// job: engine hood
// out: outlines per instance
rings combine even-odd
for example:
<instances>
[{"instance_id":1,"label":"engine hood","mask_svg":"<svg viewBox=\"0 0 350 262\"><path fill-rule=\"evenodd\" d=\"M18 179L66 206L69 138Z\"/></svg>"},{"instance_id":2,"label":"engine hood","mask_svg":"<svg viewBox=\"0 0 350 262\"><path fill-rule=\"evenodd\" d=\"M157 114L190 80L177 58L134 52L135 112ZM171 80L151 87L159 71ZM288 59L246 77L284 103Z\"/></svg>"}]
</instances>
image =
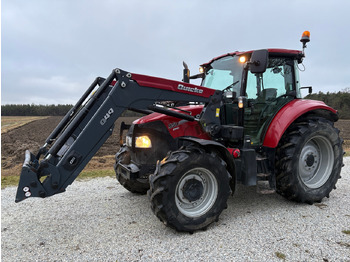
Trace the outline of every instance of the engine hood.
<instances>
[{"instance_id":1,"label":"engine hood","mask_svg":"<svg viewBox=\"0 0 350 262\"><path fill-rule=\"evenodd\" d=\"M177 118L159 113L152 113L152 114L145 116L134 121L133 124L143 124L156 121L171 122L177 122L181 120ZM177 112L187 114L183 111L187 111L189 115L196 116L200 114L204 106L202 105L187 105L189 106L185 106L177 107L182 110L170 109Z\"/></svg>"}]
</instances>

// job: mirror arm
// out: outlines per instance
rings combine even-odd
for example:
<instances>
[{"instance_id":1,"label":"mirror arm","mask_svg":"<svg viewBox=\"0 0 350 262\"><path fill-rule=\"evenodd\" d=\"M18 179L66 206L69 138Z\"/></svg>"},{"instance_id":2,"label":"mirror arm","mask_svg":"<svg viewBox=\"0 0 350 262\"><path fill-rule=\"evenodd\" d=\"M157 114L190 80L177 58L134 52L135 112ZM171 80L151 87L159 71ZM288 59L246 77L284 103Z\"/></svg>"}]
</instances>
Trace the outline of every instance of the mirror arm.
<instances>
[{"instance_id":1,"label":"mirror arm","mask_svg":"<svg viewBox=\"0 0 350 262\"><path fill-rule=\"evenodd\" d=\"M312 92L312 86L309 86L305 87L300 87L300 89L308 89L308 93L311 94Z\"/></svg>"},{"instance_id":2,"label":"mirror arm","mask_svg":"<svg viewBox=\"0 0 350 262\"><path fill-rule=\"evenodd\" d=\"M204 78L204 73L199 73L201 74L197 74L189 77L189 79L195 79L200 78Z\"/></svg>"}]
</instances>

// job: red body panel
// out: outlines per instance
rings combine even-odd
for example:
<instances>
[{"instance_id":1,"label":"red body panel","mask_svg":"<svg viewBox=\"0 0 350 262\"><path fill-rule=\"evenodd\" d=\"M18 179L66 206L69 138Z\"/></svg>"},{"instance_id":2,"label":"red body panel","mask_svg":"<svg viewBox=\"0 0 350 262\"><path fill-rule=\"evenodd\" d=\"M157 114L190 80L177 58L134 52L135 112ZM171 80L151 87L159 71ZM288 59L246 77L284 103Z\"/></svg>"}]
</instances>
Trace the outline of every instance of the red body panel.
<instances>
[{"instance_id":1,"label":"red body panel","mask_svg":"<svg viewBox=\"0 0 350 262\"><path fill-rule=\"evenodd\" d=\"M161 89L168 90L180 93L184 93L198 96L207 98L214 94L215 90L201 86L195 85L188 83L161 78L144 75L138 74L132 74L132 79L136 81L139 85L143 86L156 88Z\"/></svg>"},{"instance_id":2,"label":"red body panel","mask_svg":"<svg viewBox=\"0 0 350 262\"><path fill-rule=\"evenodd\" d=\"M336 114L337 112L336 110L328 106L324 103L320 101L300 99L295 99L286 105L276 114L271 123L267 131L264 139L263 146L272 148L276 148L282 136L286 130L297 118L306 113L310 111L322 109L322 110L326 110Z\"/></svg>"},{"instance_id":3,"label":"red body panel","mask_svg":"<svg viewBox=\"0 0 350 262\"><path fill-rule=\"evenodd\" d=\"M158 121L162 121L169 131L170 135L174 138L184 136L188 136L197 137L197 138L210 140L210 137L203 131L201 127L197 121L193 121L193 122L176 118L174 117L158 113L153 113L143 117L134 121L133 124L144 124L150 122ZM200 114L203 108L203 105L192 105L188 106L178 107L186 111L190 111L192 116L196 116L196 115ZM172 110L180 113L184 113L184 112L173 109Z\"/></svg>"}]
</instances>

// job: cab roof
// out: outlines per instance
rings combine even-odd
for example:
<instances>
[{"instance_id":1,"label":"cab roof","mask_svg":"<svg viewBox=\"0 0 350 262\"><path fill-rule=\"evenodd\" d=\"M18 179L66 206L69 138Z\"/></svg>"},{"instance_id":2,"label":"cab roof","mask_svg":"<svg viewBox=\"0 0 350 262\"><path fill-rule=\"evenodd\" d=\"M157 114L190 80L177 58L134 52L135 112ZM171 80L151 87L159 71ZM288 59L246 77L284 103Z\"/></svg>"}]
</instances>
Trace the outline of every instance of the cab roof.
<instances>
[{"instance_id":1,"label":"cab roof","mask_svg":"<svg viewBox=\"0 0 350 262\"><path fill-rule=\"evenodd\" d=\"M267 49L270 55L271 54L274 56L283 56L297 58L301 63L301 59L303 56L303 52L299 50L282 49L278 49L274 48L276 49ZM222 55L214 58L208 62L201 65L202 66L204 67L219 59L227 56L231 56L238 55L238 56L246 54L251 54L251 53L256 50L253 50L249 51L237 51L225 54Z\"/></svg>"}]
</instances>

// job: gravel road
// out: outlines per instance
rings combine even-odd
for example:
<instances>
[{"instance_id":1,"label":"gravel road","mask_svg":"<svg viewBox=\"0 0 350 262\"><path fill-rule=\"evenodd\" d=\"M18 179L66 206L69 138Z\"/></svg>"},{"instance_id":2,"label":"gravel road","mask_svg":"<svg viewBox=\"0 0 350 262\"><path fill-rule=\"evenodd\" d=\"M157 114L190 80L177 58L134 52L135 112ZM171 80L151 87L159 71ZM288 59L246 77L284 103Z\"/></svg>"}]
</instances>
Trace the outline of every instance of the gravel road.
<instances>
[{"instance_id":1,"label":"gravel road","mask_svg":"<svg viewBox=\"0 0 350 262\"><path fill-rule=\"evenodd\" d=\"M16 189L12 187L1 190L1 225L2 261L284 261L350 261L350 235L343 232L350 229L350 158L346 157L342 177L338 182L336 190L332 191L330 197L319 204L311 205L290 202L276 194L268 195L258 195L255 191L255 187L238 187L235 195L228 200L228 208L221 214L219 222L215 223L206 230L192 234L176 232L164 226L151 212L147 196L139 196L129 193L112 178L100 178L82 182L76 181L68 188L66 193L43 199L29 199L18 204L14 203Z\"/></svg>"}]
</instances>

